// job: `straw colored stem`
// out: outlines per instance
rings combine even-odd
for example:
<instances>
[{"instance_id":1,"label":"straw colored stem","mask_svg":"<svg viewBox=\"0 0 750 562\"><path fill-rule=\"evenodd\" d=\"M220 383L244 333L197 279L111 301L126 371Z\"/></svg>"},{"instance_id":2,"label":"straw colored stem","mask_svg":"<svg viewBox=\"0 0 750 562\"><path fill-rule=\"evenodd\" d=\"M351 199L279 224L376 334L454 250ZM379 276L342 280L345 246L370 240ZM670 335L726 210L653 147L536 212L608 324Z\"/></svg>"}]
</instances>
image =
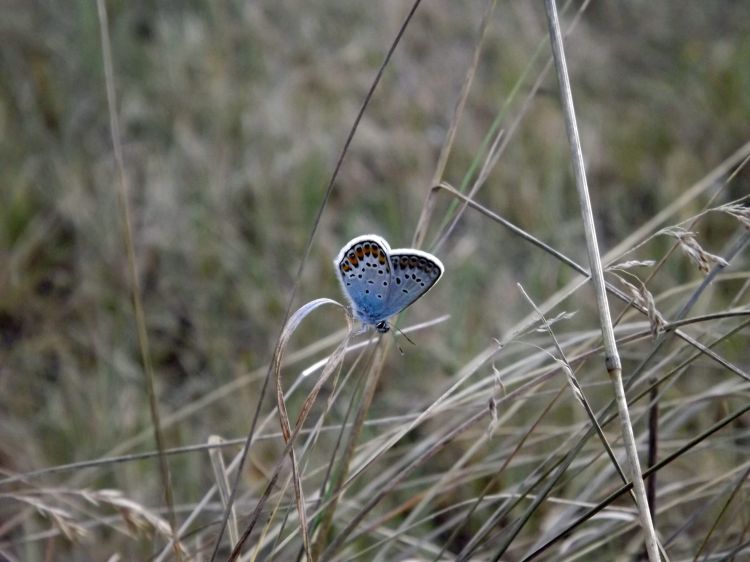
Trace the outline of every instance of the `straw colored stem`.
<instances>
[{"instance_id":1,"label":"straw colored stem","mask_svg":"<svg viewBox=\"0 0 750 562\"><path fill-rule=\"evenodd\" d=\"M342 487L349 473L348 469L352 460L358 440L370 409L390 346L391 340L387 340L380 343L376 349L376 355L368 372L366 387L360 403L357 415L347 442L346 448L342 459L331 483L332 497L331 502L324 512L321 524L312 551L313 559L320 559L321 554L327 546L327 539L339 498Z\"/></svg>"},{"instance_id":2,"label":"straw colored stem","mask_svg":"<svg viewBox=\"0 0 750 562\"><path fill-rule=\"evenodd\" d=\"M660 554L643 481L622 378L622 368L616 344L607 298L602 265L599 253L583 159L569 79L565 59L562 39L555 1L545 0L546 11L554 61L557 73L568 138L585 231L586 243L591 269L591 275L595 291L605 350L605 364L613 384L627 457L642 526L644 531L647 552L650 562L659 562Z\"/></svg>"}]
</instances>

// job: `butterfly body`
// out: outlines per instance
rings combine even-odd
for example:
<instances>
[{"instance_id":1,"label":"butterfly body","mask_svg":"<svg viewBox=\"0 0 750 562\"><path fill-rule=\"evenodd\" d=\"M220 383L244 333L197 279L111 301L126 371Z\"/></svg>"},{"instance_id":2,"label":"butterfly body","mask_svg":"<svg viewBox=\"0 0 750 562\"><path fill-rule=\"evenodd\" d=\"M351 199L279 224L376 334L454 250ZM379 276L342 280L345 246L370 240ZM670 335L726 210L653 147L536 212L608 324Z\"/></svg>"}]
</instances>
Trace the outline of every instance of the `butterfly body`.
<instances>
[{"instance_id":1,"label":"butterfly body","mask_svg":"<svg viewBox=\"0 0 750 562\"><path fill-rule=\"evenodd\" d=\"M376 235L363 235L355 238L345 244L334 261L337 272L337 276L357 318L366 325L374 325L378 332L386 332L390 329L387 319L405 309L428 291L437 282L444 272L444 268L440 260L431 254L414 249L400 249L392 250L384 239Z\"/></svg>"}]
</instances>

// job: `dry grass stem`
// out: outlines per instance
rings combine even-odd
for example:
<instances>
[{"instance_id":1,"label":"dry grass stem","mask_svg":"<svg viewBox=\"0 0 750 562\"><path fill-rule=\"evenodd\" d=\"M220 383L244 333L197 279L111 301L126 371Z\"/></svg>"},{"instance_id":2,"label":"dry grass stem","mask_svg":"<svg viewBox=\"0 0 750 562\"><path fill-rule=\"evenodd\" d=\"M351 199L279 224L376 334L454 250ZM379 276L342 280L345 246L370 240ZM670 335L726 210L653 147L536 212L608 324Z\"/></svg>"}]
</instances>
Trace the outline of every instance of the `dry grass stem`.
<instances>
[{"instance_id":1,"label":"dry grass stem","mask_svg":"<svg viewBox=\"0 0 750 562\"><path fill-rule=\"evenodd\" d=\"M549 27L550 39L557 74L568 137L586 238L586 243L604 343L606 368L612 380L619 412L624 442L627 454L630 476L634 489L649 559L653 562L658 562L661 558L644 485L642 480L639 460L622 379L622 367L614 335L606 292L602 266L593 219L593 213L589 196L586 175L575 112L555 0L546 0L545 4Z\"/></svg>"},{"instance_id":2,"label":"dry grass stem","mask_svg":"<svg viewBox=\"0 0 750 562\"><path fill-rule=\"evenodd\" d=\"M154 370L152 364L148 335L136 259L129 199L129 185L126 173L122 148L111 48L106 4L104 0L97 0L97 4L109 117L111 138L118 172L117 193L124 226L124 234L131 294L135 316L136 329L143 367L145 374L149 406L154 436L158 451L163 491L169 513L170 524L173 535L174 552L177 562L182 561L182 549L177 538L177 521L174 509L173 491L169 464L163 451L166 446L161 425Z\"/></svg>"}]
</instances>

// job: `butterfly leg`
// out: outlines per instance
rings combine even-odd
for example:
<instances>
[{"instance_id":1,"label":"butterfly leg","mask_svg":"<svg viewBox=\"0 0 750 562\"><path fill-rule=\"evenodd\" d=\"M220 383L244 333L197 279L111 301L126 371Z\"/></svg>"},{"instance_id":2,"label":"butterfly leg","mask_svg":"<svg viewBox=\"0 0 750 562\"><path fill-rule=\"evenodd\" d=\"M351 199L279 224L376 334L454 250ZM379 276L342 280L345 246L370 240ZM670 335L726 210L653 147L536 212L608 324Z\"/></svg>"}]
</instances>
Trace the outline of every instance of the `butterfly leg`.
<instances>
[{"instance_id":1,"label":"butterfly leg","mask_svg":"<svg viewBox=\"0 0 750 562\"><path fill-rule=\"evenodd\" d=\"M365 333L369 330L369 325L364 323L362 323L358 329L354 330L351 334L351 336L356 336L361 335Z\"/></svg>"}]
</instances>

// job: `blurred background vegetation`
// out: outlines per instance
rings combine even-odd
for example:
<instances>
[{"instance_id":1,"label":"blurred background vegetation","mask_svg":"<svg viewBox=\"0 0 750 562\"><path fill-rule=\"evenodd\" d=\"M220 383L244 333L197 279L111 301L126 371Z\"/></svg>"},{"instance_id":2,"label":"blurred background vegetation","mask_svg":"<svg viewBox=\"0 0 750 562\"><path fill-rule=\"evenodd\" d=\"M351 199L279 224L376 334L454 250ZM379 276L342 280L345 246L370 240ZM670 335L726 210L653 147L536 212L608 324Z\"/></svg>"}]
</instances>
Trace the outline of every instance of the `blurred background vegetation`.
<instances>
[{"instance_id":1,"label":"blurred background vegetation","mask_svg":"<svg viewBox=\"0 0 750 562\"><path fill-rule=\"evenodd\" d=\"M410 5L401 1L124 2L107 2L138 268L163 416L179 411L250 372L254 377L240 390L198 409L166 429L168 446L204 443L211 433L234 439L246 432L303 252L333 166L362 100ZM109 123L96 3L9 0L3 4L0 39L0 467L4 476L107 455L121 446L129 451L153 451L147 398L134 322ZM749 140L750 108L750 3L729 1L681 2L590 3L566 45L602 252L608 251ZM374 231L396 246L409 246L472 54L485 2L432 0L421 5L385 73L348 152L304 270L295 306L321 296L342 300L331 263L342 244L354 236ZM524 111L524 98L549 55L542 2L501 2L495 10L444 179L460 187L494 120L509 132L506 149L476 199L579 262L587 263L554 72ZM418 345L391 357L373 407L373 418L411 412L477 353L530 312L515 285L518 281L540 301L574 277L571 271L475 212L467 211L438 253L447 268L442 283L403 317L402 325L450 313L450 321L413 337ZM146 459L77 474L76 488L116 488L135 501L158 507L161 488L155 461ZM41 518L11 522L22 506L0 501L0 543L17 556L42 553L45 545L22 540L49 525ZM211 482L207 456L182 454L171 459L178 505L197 501ZM54 544L73 559L101 559L116 549L137 558L152 552L119 535L104 533L94 542ZM655 293L701 280L699 271L676 253L650 286ZM727 216L710 216L699 225L701 244L720 255L738 226ZM323 312L303 324L294 341L299 348L344 327L339 313ZM579 311L568 329L595 330L593 298L580 291L563 308ZM278 441L264 441L252 455L248 481L271 465L282 448ZM742 280L711 288L704 311L726 307ZM749 194L750 175L743 169L722 193L717 204ZM638 259L660 258L672 242L658 239L636 252ZM451 201L441 197L424 249L429 249ZM723 350L748 367L747 338ZM683 221L701 210L708 198L700 196L674 218ZM579 415L573 402L557 412L566 423ZM65 473L34 484L61 485L74 476ZM660 306L667 317L683 301L666 299ZM580 3L574 2L563 18L569 24ZM459 454L449 449L434 468Z\"/></svg>"}]
</instances>

